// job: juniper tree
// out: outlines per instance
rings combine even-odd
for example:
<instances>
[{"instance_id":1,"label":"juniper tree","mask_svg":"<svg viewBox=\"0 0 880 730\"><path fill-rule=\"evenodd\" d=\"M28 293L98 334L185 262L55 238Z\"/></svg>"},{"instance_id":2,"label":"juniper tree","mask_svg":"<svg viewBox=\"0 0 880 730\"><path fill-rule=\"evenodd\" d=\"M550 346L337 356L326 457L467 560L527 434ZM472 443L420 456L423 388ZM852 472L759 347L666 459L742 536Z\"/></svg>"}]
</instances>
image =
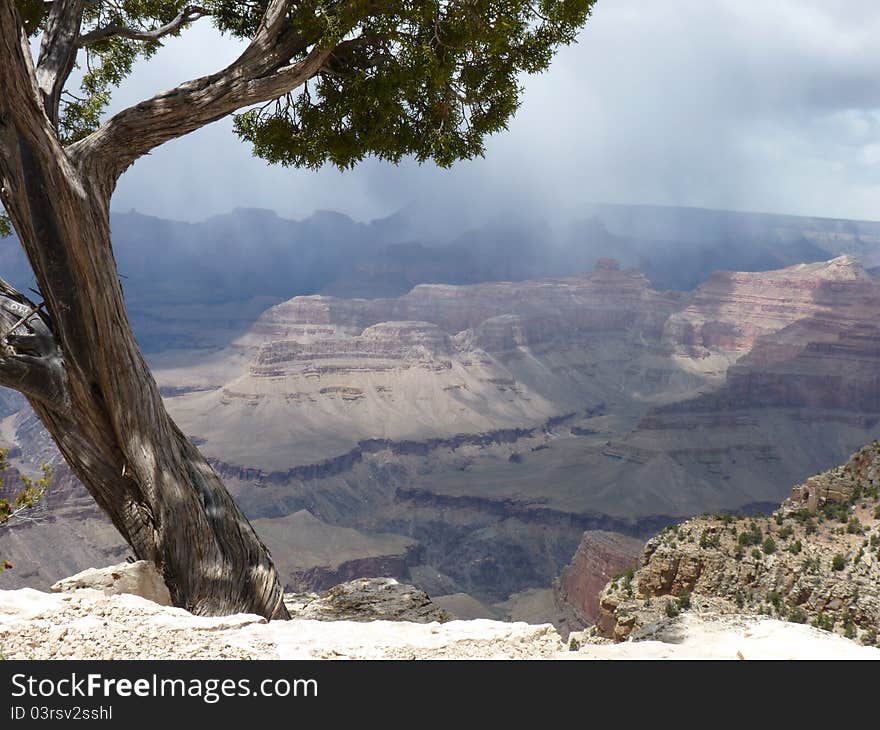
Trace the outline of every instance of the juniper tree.
<instances>
[{"instance_id":1,"label":"juniper tree","mask_svg":"<svg viewBox=\"0 0 880 730\"><path fill-rule=\"evenodd\" d=\"M201 615L248 611L285 618L281 588L269 554L210 466L166 413L156 385L132 335L113 256L109 222L110 199L121 174L150 150L232 114L235 132L263 159L286 166L314 168L329 164L348 169L369 156L393 162L409 157L445 166L483 154L486 137L504 129L520 103L522 76L546 70L557 48L573 42L596 0L205 0L197 5L175 0L0 0L0 199L29 260L43 300L39 306L4 282L0 288L0 384L22 391L68 463L138 556L158 566L176 604ZM183 34L195 22L212 22L221 33L246 41L245 50L229 65L108 116L109 95L132 75L136 60L150 58L167 38Z\"/></svg>"}]
</instances>

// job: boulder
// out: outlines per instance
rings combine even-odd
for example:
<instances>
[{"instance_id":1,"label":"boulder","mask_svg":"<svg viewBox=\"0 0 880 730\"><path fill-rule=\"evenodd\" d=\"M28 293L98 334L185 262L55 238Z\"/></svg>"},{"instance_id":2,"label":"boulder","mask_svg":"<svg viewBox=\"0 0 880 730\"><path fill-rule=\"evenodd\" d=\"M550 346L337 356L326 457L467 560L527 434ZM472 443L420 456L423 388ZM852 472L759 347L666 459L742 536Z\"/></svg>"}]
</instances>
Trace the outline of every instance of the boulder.
<instances>
[{"instance_id":1,"label":"boulder","mask_svg":"<svg viewBox=\"0 0 880 730\"><path fill-rule=\"evenodd\" d=\"M327 621L402 621L419 623L444 622L454 618L451 614L433 603L426 593L410 585L402 584L392 578L368 578L355 580L338 585L323 593L285 594L285 603L293 618Z\"/></svg>"},{"instance_id":2,"label":"boulder","mask_svg":"<svg viewBox=\"0 0 880 730\"><path fill-rule=\"evenodd\" d=\"M54 592L70 592L82 589L94 589L108 595L117 594L134 594L160 605L172 606L170 593L164 581L152 563L145 561L130 562L101 568L90 568L55 583L50 589Z\"/></svg>"}]
</instances>

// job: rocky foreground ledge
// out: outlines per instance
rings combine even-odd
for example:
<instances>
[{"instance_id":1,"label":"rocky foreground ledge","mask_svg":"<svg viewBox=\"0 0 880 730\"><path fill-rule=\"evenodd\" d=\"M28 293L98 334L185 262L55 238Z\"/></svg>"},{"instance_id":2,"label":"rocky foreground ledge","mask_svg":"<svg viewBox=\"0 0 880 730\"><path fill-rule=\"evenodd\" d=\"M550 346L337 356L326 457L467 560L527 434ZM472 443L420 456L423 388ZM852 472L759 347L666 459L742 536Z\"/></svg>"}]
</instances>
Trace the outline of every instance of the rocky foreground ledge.
<instances>
[{"instance_id":1,"label":"rocky foreground ledge","mask_svg":"<svg viewBox=\"0 0 880 730\"><path fill-rule=\"evenodd\" d=\"M46 593L30 589L0 592L0 651L6 659L627 659L704 658L733 659L880 659L880 651L810 627L762 617L702 615L698 610L685 613L667 622L651 641L593 644L582 634L574 634L566 646L552 626L482 620L432 620L429 606L420 605L416 620L331 620L334 614L361 601L351 596L370 594L369 581L356 581L339 596L294 597L289 604L314 617L268 623L259 616L245 614L216 618L196 617L181 609L162 605L130 593L110 594L90 587L59 593ZM389 579L379 579L380 591L400 597L412 590ZM371 601L374 617L391 605L402 605L396 598L389 603L384 598Z\"/></svg>"}]
</instances>

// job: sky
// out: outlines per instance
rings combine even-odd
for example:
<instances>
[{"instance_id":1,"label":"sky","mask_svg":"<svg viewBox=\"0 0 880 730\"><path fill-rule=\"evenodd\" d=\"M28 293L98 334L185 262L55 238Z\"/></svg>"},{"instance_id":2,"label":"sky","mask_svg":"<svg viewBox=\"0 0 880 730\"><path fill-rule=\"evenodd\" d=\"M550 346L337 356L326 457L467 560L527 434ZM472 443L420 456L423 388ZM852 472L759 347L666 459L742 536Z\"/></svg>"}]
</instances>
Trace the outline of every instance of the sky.
<instances>
[{"instance_id":1,"label":"sky","mask_svg":"<svg viewBox=\"0 0 880 730\"><path fill-rule=\"evenodd\" d=\"M561 50L548 73L525 78L523 104L508 131L489 140L485 157L446 170L406 161L397 166L370 160L345 174L328 168L316 172L269 166L234 136L228 118L164 146L137 162L122 178L112 204L116 211L131 210L179 220L198 220L239 207L267 207L286 217L302 218L319 209L337 210L362 221L381 217L414 203L437 212L476 219L519 210L554 218L574 215L585 202L674 205L880 220L880 2L868 0L600 0L575 46ZM116 110L194 76L212 72L234 59L241 47L219 35L203 20L149 61L140 64L113 102Z\"/></svg>"}]
</instances>

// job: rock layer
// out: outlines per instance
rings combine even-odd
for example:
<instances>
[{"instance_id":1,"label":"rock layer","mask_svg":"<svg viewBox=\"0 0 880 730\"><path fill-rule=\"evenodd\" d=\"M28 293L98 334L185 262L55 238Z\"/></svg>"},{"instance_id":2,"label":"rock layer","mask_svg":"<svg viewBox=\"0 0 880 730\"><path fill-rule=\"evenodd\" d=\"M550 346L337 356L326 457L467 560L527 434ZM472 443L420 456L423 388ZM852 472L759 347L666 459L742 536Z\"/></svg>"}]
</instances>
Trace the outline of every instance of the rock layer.
<instances>
[{"instance_id":1,"label":"rock layer","mask_svg":"<svg viewBox=\"0 0 880 730\"><path fill-rule=\"evenodd\" d=\"M594 624L598 614L598 597L611 578L636 567L644 546L642 541L619 534L599 531L587 531L584 535L571 561L554 583L554 599L561 616L558 626L564 636L573 631L578 631Z\"/></svg>"}]
</instances>

